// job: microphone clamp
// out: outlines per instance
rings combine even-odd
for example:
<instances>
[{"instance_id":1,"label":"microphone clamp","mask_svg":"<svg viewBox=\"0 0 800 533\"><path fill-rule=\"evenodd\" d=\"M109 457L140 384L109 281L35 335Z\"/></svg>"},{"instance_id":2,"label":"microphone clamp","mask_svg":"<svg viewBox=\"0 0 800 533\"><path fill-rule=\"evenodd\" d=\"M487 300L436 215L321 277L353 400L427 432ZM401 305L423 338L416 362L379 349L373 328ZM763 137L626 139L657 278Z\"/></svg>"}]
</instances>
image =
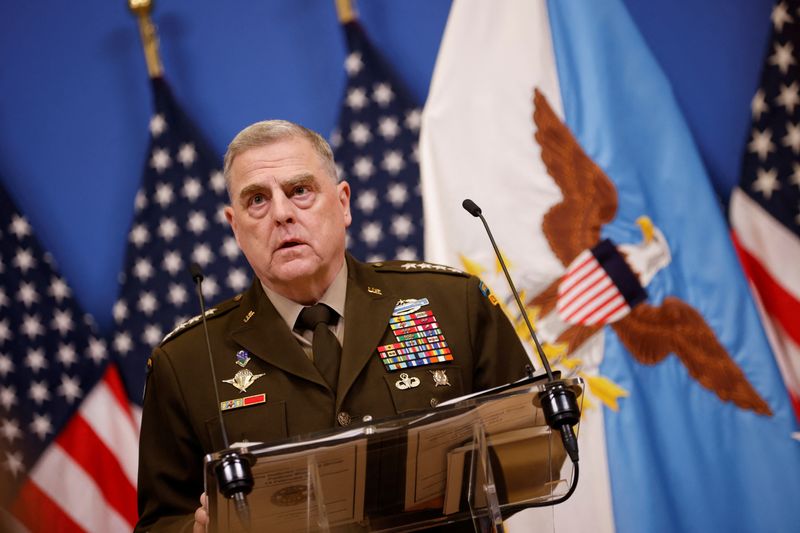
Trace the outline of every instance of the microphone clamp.
<instances>
[{"instance_id":1,"label":"microphone clamp","mask_svg":"<svg viewBox=\"0 0 800 533\"><path fill-rule=\"evenodd\" d=\"M251 522L249 506L247 502L246 495L250 493L254 485L254 480L252 472L253 456L247 453L242 453L233 448L228 448L223 454L214 468L219 490L225 498L233 500L236 512L245 529L249 531Z\"/></svg>"},{"instance_id":2,"label":"microphone clamp","mask_svg":"<svg viewBox=\"0 0 800 533\"><path fill-rule=\"evenodd\" d=\"M553 429L559 430L565 450L573 463L577 463L579 459L578 444L573 428L580 420L580 412L575 392L570 388L566 386L563 380L554 380L546 383L543 391L539 393L539 399L546 422Z\"/></svg>"}]
</instances>

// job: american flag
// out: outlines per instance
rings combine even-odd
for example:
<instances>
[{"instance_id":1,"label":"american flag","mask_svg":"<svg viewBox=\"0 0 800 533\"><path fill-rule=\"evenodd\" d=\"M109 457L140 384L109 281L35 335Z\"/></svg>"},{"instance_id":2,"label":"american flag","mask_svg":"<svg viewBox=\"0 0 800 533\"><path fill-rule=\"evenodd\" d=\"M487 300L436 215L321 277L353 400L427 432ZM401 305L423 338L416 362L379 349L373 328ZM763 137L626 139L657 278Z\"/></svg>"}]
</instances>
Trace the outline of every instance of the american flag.
<instances>
[{"instance_id":1,"label":"american flag","mask_svg":"<svg viewBox=\"0 0 800 533\"><path fill-rule=\"evenodd\" d=\"M731 197L730 217L737 249L745 270L758 295L765 326L797 415L800 420L800 291L800 65L797 60L800 47L800 0L783 0L774 7L771 16L773 28L771 41L762 73L761 83L751 103L752 127L744 156L741 180Z\"/></svg>"},{"instance_id":2,"label":"american flag","mask_svg":"<svg viewBox=\"0 0 800 533\"><path fill-rule=\"evenodd\" d=\"M347 82L337 127L331 137L340 176L347 180L352 187L351 208L353 221L348 233L348 250L360 260L375 261L390 259L416 260L423 255L423 220L417 151L421 111L369 42L358 21L343 24L349 50L345 63Z\"/></svg>"},{"instance_id":3,"label":"american flag","mask_svg":"<svg viewBox=\"0 0 800 533\"><path fill-rule=\"evenodd\" d=\"M136 196L134 220L128 238L128 246L120 296L113 308L115 331L110 345L121 363L126 384L132 401L141 403L145 377L145 363L153 348L177 325L200 312L188 266L194 261L203 269L205 277L203 285L204 296L210 301L218 301L232 296L246 288L250 283L251 271L239 249L224 217L223 208L228 201L221 163L177 104L166 82L159 78L153 80L155 111L149 125L151 139L141 187Z\"/></svg>"},{"instance_id":4,"label":"american flag","mask_svg":"<svg viewBox=\"0 0 800 533\"><path fill-rule=\"evenodd\" d=\"M80 309L64 279L58 274L50 256L43 251L25 217L21 215L5 191L0 190L0 492L3 504L22 528L31 531L130 531L137 517L135 492L137 461L137 429L120 379L103 338L96 333L91 318Z\"/></svg>"}]
</instances>

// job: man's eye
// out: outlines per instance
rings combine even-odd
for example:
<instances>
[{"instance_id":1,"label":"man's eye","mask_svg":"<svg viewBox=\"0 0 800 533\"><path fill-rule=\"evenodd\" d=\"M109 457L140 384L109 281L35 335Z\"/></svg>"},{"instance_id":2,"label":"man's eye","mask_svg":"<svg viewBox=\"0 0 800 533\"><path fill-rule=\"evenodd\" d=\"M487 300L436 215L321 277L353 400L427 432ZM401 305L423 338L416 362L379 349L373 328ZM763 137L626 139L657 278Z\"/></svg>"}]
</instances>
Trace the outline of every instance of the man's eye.
<instances>
[{"instance_id":1,"label":"man's eye","mask_svg":"<svg viewBox=\"0 0 800 533\"><path fill-rule=\"evenodd\" d=\"M256 194L251 197L250 203L253 205L262 204L265 200L265 199L264 195L260 194Z\"/></svg>"},{"instance_id":2,"label":"man's eye","mask_svg":"<svg viewBox=\"0 0 800 533\"><path fill-rule=\"evenodd\" d=\"M309 192L309 190L307 186L296 186L294 190L294 195L301 195L305 194Z\"/></svg>"}]
</instances>

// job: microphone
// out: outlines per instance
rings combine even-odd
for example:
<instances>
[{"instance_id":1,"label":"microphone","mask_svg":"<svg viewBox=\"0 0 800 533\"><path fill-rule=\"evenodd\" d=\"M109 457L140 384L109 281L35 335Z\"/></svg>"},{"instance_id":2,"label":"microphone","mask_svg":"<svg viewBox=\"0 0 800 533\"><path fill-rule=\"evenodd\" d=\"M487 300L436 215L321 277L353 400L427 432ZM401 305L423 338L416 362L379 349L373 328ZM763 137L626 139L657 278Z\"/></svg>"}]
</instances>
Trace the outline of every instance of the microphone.
<instances>
[{"instance_id":1,"label":"microphone","mask_svg":"<svg viewBox=\"0 0 800 533\"><path fill-rule=\"evenodd\" d=\"M221 458L214 469L218 482L220 492L228 499L233 499L235 509L241 523L246 531L250 531L251 517L246 495L250 493L254 485L254 480L251 469L252 456L243 454L238 450L230 448L229 441L220 406L220 402L207 322L205 304L202 288L203 274L199 265L193 262L190 266L190 272L195 285L201 312L201 316L207 347L220 427L222 435L224 448Z\"/></svg>"},{"instance_id":2,"label":"microphone","mask_svg":"<svg viewBox=\"0 0 800 533\"><path fill-rule=\"evenodd\" d=\"M538 354L547 375L547 383L545 383L545 390L539 393L539 397L546 422L552 429L560 432L564 447L572 462L577 465L579 458L577 438L572 427L580 421L580 413L575 392L567 386L563 380L556 380L526 311L487 223L482 214L481 208L470 199L465 199L462 203L462 207L473 216L481 219L496 255L535 345Z\"/></svg>"}]
</instances>

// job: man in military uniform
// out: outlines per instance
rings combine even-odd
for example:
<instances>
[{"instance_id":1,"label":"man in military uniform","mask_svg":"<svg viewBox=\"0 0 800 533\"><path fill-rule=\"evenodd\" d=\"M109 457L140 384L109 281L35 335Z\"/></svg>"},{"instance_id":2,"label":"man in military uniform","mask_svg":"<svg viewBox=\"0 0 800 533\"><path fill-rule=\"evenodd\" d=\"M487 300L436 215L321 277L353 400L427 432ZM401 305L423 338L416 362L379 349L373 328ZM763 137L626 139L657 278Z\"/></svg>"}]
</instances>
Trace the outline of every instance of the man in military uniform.
<instances>
[{"instance_id":1,"label":"man in military uniform","mask_svg":"<svg viewBox=\"0 0 800 533\"><path fill-rule=\"evenodd\" d=\"M230 441L267 442L348 424L369 417L374 419L433 406L446 399L523 378L528 359L513 328L479 279L448 267L417 262L361 263L345 252L346 228L351 224L349 183L337 181L331 148L318 134L286 121L264 121L246 128L233 140L225 157L225 172L231 203L224 211L238 243L257 276L249 290L206 312L223 416ZM140 443L138 530L192 529L192 517L203 489L203 456L223 447L203 330L197 317L170 333L150 357ZM196 530L208 517L198 508Z\"/></svg>"}]
</instances>

